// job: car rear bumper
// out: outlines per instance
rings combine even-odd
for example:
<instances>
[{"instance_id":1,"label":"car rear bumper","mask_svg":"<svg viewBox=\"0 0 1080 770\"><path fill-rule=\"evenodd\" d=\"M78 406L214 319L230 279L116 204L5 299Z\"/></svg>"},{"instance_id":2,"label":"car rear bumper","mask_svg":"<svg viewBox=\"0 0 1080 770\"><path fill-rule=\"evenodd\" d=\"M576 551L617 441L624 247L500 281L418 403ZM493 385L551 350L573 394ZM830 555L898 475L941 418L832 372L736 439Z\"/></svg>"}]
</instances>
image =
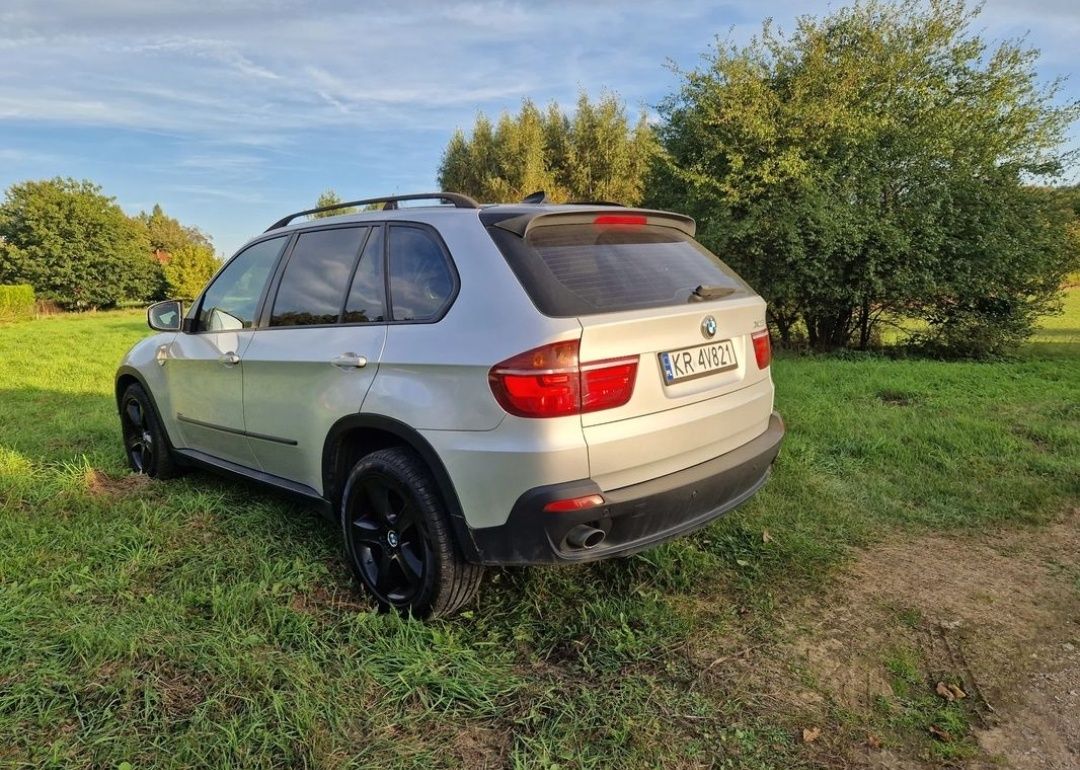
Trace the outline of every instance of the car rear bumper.
<instances>
[{"instance_id":1,"label":"car rear bumper","mask_svg":"<svg viewBox=\"0 0 1080 770\"><path fill-rule=\"evenodd\" d=\"M591 478L539 487L521 494L504 525L470 530L480 564L526 564L582 562L630 554L671 538L694 531L749 499L767 480L782 443L785 424L775 411L764 433L732 451L698 465L648 481L605 492ZM543 510L549 502L601 493L606 504L580 511L554 513ZM568 533L578 525L588 525L606 532L603 543L591 549L571 546L567 540Z\"/></svg>"}]
</instances>

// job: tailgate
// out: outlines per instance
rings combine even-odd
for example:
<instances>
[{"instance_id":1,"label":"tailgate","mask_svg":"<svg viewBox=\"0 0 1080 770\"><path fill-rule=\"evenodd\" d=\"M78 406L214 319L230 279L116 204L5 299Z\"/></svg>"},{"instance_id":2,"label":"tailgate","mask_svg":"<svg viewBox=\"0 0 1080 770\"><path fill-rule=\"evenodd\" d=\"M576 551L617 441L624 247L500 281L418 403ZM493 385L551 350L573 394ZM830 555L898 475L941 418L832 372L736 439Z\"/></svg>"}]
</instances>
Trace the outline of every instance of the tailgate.
<instances>
[{"instance_id":1,"label":"tailgate","mask_svg":"<svg viewBox=\"0 0 1080 770\"><path fill-rule=\"evenodd\" d=\"M757 367L751 333L765 328L765 302L756 296L736 299L581 318L583 328L580 353L583 362L639 355L638 373L632 398L621 407L582 414L582 422L590 459L590 474L605 491L675 472L725 453L764 432L772 409L773 391L769 370ZM676 353L680 361L690 355L689 365L673 365Z\"/></svg>"}]
</instances>

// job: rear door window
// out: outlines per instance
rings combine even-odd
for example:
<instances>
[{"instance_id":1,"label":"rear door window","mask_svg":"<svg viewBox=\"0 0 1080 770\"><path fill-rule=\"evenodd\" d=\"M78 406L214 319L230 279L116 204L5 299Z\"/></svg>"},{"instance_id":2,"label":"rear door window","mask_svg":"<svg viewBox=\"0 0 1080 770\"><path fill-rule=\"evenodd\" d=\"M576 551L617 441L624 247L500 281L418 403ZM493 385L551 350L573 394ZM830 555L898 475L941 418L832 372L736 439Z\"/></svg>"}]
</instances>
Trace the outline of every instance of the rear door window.
<instances>
[{"instance_id":1,"label":"rear door window","mask_svg":"<svg viewBox=\"0 0 1080 770\"><path fill-rule=\"evenodd\" d=\"M350 278L370 227L348 227L304 232L300 234L282 276L271 314L270 326L295 326L336 324L341 315Z\"/></svg>"},{"instance_id":2,"label":"rear door window","mask_svg":"<svg viewBox=\"0 0 1080 770\"><path fill-rule=\"evenodd\" d=\"M452 298L455 290L455 277L443 247L431 231L424 227L392 225L389 230L389 278L393 321L430 321L439 317Z\"/></svg>"},{"instance_id":3,"label":"rear door window","mask_svg":"<svg viewBox=\"0 0 1080 770\"><path fill-rule=\"evenodd\" d=\"M720 260L692 238L673 228L651 225L566 224L535 226L525 239L496 227L490 227L489 231L538 308L547 315L559 317L575 316L686 304L699 286L704 288L707 299L745 295L751 292L742 280Z\"/></svg>"}]
</instances>

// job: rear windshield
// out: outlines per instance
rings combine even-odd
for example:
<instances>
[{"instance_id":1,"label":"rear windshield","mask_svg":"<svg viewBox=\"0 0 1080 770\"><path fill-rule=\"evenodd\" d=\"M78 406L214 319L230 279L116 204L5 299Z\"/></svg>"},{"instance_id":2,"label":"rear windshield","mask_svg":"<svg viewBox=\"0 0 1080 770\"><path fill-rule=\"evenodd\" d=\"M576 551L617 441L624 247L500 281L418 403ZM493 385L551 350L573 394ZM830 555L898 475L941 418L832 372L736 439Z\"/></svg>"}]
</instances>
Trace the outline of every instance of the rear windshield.
<instances>
[{"instance_id":1,"label":"rear windshield","mask_svg":"<svg viewBox=\"0 0 1080 770\"><path fill-rule=\"evenodd\" d=\"M673 228L652 225L642 226L579 224L535 226L525 239L496 226L488 227L489 231L538 309L548 316L567 317L685 304L699 299L693 295L697 287L705 287L705 298L714 299L726 296L745 296L751 291L732 270L692 238Z\"/></svg>"}]
</instances>

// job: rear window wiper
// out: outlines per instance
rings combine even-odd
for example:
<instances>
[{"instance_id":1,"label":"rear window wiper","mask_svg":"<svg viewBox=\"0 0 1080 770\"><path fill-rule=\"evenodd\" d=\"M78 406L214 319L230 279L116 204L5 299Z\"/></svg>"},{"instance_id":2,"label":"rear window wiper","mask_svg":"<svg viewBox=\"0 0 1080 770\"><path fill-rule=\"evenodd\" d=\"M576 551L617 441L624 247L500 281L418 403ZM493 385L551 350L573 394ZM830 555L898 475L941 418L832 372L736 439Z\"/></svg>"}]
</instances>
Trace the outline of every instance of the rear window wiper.
<instances>
[{"instance_id":1,"label":"rear window wiper","mask_svg":"<svg viewBox=\"0 0 1080 770\"><path fill-rule=\"evenodd\" d=\"M735 287L714 285L699 285L692 291L687 300L689 302L698 302L722 298L728 296L736 291Z\"/></svg>"}]
</instances>

